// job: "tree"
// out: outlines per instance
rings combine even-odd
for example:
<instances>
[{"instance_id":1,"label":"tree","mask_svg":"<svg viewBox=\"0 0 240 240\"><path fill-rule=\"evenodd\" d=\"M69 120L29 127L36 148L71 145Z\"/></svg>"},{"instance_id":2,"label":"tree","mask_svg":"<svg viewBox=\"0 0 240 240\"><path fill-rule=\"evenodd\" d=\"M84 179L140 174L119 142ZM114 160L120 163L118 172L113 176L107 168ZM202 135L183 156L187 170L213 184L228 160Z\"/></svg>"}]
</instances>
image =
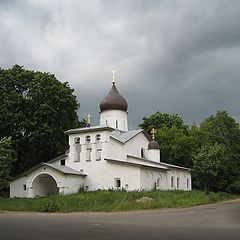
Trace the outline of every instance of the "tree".
<instances>
[{"instance_id":1,"label":"tree","mask_svg":"<svg viewBox=\"0 0 240 240\"><path fill-rule=\"evenodd\" d=\"M240 173L240 131L239 124L229 115L227 111L219 111L214 115L212 115L200 124L200 129L208 135L207 137L210 144L220 144L224 145L227 153L228 158L225 164L226 171L222 176L222 181L218 181L218 190L226 191L230 185L234 183L235 180L239 177Z\"/></svg>"},{"instance_id":2,"label":"tree","mask_svg":"<svg viewBox=\"0 0 240 240\"><path fill-rule=\"evenodd\" d=\"M17 155L17 159L14 165L14 174L18 173L40 162L46 161L65 151L67 143L64 131L68 129L77 127L79 123L77 116L77 111L79 107L76 97L73 93L73 89L70 88L67 82L62 83L56 79L55 75L48 73L44 73L36 71L25 70L22 66L15 65L9 70L0 69L0 138L7 136L12 136L12 143Z\"/></svg>"},{"instance_id":3,"label":"tree","mask_svg":"<svg viewBox=\"0 0 240 240\"><path fill-rule=\"evenodd\" d=\"M0 192L8 187L9 182L11 178L10 175L11 170L12 162L14 158L14 152L11 145L11 139L10 137L8 138L5 137L0 140Z\"/></svg>"},{"instance_id":4,"label":"tree","mask_svg":"<svg viewBox=\"0 0 240 240\"><path fill-rule=\"evenodd\" d=\"M139 126L144 129L149 133L151 132L152 128L154 128L157 130L156 139L159 142L161 150L161 158L163 162L174 164L178 164L183 166L192 167L192 155L191 157L192 142L193 142L191 137L189 134L189 129L187 125L185 125L181 117L176 114L172 114L156 112L156 113L148 117L144 117L142 122Z\"/></svg>"},{"instance_id":5,"label":"tree","mask_svg":"<svg viewBox=\"0 0 240 240\"><path fill-rule=\"evenodd\" d=\"M209 190L215 190L214 185L221 176L222 178L222 174L225 170L226 163L227 159L227 155L225 146L223 144L219 144L215 143L214 145L208 145L202 146L200 152L195 156L194 160L194 164L192 172L194 176L194 178L204 185L204 189L207 195L209 192Z\"/></svg>"},{"instance_id":6,"label":"tree","mask_svg":"<svg viewBox=\"0 0 240 240\"><path fill-rule=\"evenodd\" d=\"M148 117L144 117L142 120L144 121L138 126L144 129L145 129L149 134L152 129L153 128L157 129L161 129L164 127L171 128L174 126L178 129L180 129L187 130L188 126L184 124L184 123L182 119L178 114L176 114L161 113L159 111Z\"/></svg>"}]
</instances>

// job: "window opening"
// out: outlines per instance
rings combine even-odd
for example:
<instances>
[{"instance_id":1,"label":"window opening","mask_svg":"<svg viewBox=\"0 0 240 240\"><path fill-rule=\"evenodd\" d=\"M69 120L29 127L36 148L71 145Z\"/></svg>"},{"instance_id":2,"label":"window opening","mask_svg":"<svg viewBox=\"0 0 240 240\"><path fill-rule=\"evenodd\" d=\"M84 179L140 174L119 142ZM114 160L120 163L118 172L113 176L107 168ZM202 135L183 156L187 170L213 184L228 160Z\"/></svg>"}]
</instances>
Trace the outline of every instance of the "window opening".
<instances>
[{"instance_id":1,"label":"window opening","mask_svg":"<svg viewBox=\"0 0 240 240\"><path fill-rule=\"evenodd\" d=\"M74 143L76 144L80 144L80 139L81 138L77 137L75 138L74 139Z\"/></svg>"},{"instance_id":2,"label":"window opening","mask_svg":"<svg viewBox=\"0 0 240 240\"><path fill-rule=\"evenodd\" d=\"M91 161L91 155L92 149L91 148L87 148L86 155L86 161Z\"/></svg>"},{"instance_id":3,"label":"window opening","mask_svg":"<svg viewBox=\"0 0 240 240\"><path fill-rule=\"evenodd\" d=\"M180 185L180 179L181 178L177 177L177 189L179 189Z\"/></svg>"},{"instance_id":4,"label":"window opening","mask_svg":"<svg viewBox=\"0 0 240 240\"><path fill-rule=\"evenodd\" d=\"M90 144L91 139L90 136L86 136L86 144Z\"/></svg>"},{"instance_id":5,"label":"window opening","mask_svg":"<svg viewBox=\"0 0 240 240\"><path fill-rule=\"evenodd\" d=\"M141 148L141 158L144 158L145 156L145 152L144 148Z\"/></svg>"},{"instance_id":6,"label":"window opening","mask_svg":"<svg viewBox=\"0 0 240 240\"><path fill-rule=\"evenodd\" d=\"M101 160L101 155L102 149L97 149L96 154L96 160Z\"/></svg>"},{"instance_id":7,"label":"window opening","mask_svg":"<svg viewBox=\"0 0 240 240\"><path fill-rule=\"evenodd\" d=\"M121 186L121 179L119 178L115 178L115 186L116 188L120 188Z\"/></svg>"},{"instance_id":8,"label":"window opening","mask_svg":"<svg viewBox=\"0 0 240 240\"><path fill-rule=\"evenodd\" d=\"M174 188L174 177L171 177L171 188Z\"/></svg>"}]
</instances>

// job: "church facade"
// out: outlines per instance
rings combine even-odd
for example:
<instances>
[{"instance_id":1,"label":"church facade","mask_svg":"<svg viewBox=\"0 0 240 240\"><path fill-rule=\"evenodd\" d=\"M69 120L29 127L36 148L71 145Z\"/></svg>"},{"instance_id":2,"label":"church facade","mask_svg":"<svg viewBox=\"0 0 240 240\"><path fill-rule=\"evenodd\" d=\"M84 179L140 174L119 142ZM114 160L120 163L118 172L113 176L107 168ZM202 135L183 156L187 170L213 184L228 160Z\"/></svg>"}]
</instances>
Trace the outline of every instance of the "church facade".
<instances>
[{"instance_id":1,"label":"church facade","mask_svg":"<svg viewBox=\"0 0 240 240\"><path fill-rule=\"evenodd\" d=\"M91 126L83 128L71 129L65 132L69 138L69 150L64 154L46 163L42 163L21 174L10 183L10 197L28 197L30 198L55 194L68 194L75 193L84 188L87 191L92 191L100 189L113 189L117 190L124 189L128 191L141 190L176 190L174 189L189 191L191 190L191 176L188 168L169 164L161 162L160 155L160 147L157 141L154 140L154 129L152 138L142 129L132 130L128 130L128 115L127 111L128 105L127 100L118 93L114 79L113 80L112 87L107 95L100 104L100 122L98 126Z\"/></svg>"}]
</instances>

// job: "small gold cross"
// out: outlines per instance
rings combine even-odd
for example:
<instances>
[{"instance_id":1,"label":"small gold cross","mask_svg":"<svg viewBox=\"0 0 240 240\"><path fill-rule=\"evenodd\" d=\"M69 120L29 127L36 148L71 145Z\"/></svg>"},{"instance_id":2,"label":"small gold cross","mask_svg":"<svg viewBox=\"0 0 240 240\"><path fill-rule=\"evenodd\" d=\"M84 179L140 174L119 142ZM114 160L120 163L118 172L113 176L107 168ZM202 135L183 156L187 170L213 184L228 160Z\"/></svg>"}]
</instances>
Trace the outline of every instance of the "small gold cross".
<instances>
[{"instance_id":1,"label":"small gold cross","mask_svg":"<svg viewBox=\"0 0 240 240\"><path fill-rule=\"evenodd\" d=\"M150 133L152 134L152 138L154 141L155 137L156 131L153 127Z\"/></svg>"},{"instance_id":2,"label":"small gold cross","mask_svg":"<svg viewBox=\"0 0 240 240\"><path fill-rule=\"evenodd\" d=\"M116 75L115 77L116 72L114 68L112 71L112 83L115 83Z\"/></svg>"},{"instance_id":3,"label":"small gold cross","mask_svg":"<svg viewBox=\"0 0 240 240\"><path fill-rule=\"evenodd\" d=\"M91 115L89 113L87 116L87 124L90 128L91 120Z\"/></svg>"}]
</instances>

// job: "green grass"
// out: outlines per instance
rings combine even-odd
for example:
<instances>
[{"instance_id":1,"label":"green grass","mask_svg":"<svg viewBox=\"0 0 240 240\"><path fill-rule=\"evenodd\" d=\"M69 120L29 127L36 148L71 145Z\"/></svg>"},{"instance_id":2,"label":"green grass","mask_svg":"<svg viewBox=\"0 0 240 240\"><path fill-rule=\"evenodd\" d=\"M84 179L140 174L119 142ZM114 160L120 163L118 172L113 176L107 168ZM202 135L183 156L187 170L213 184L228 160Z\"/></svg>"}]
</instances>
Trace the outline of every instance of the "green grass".
<instances>
[{"instance_id":1,"label":"green grass","mask_svg":"<svg viewBox=\"0 0 240 240\"><path fill-rule=\"evenodd\" d=\"M192 191L188 192L180 191L154 191L144 192L102 191L97 191L95 192L83 192L75 194L63 196L52 196L32 199L22 198L11 198L13 199L0 198L0 212L4 210L11 211L22 211L45 212L101 212L122 211L137 210L150 209L173 208L191 206L211 203L240 198L236 196L225 193L215 193L211 192L207 197L202 191ZM143 203L137 203L136 200L144 196L152 198L153 202Z\"/></svg>"}]
</instances>

